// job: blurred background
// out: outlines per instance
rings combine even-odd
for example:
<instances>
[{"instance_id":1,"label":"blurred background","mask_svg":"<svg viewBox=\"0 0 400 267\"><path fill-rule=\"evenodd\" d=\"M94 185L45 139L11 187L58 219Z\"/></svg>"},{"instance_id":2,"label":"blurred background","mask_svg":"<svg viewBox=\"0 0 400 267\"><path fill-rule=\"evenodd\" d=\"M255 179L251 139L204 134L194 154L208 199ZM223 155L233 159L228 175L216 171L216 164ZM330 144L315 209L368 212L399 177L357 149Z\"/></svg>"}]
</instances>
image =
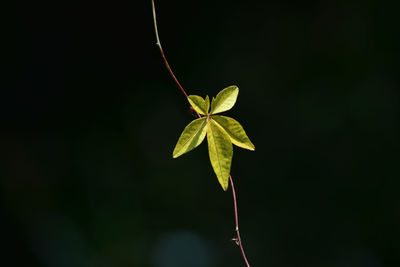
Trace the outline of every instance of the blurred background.
<instances>
[{"instance_id":1,"label":"blurred background","mask_svg":"<svg viewBox=\"0 0 400 267\"><path fill-rule=\"evenodd\" d=\"M185 99L167 72L155 43L150 0L122 2L37 2L2 4L2 28L0 118L1 179L0 187L2 266L90 267L151 266L157 267L190 266L201 267L244 266L239 249L231 240L234 236L234 217L231 191L223 192L211 168L205 142L194 151L177 159L172 159L172 151L183 128L194 118ZM237 105L226 114L241 122L256 147L255 153L234 147L232 173L236 186L243 243L252 266L297 267L369 267L400 266L399 165L399 61L398 2L370 1L192 1L171 0L157 2L160 37L168 59L178 78L189 94L212 95L235 83L240 89Z\"/></svg>"}]
</instances>

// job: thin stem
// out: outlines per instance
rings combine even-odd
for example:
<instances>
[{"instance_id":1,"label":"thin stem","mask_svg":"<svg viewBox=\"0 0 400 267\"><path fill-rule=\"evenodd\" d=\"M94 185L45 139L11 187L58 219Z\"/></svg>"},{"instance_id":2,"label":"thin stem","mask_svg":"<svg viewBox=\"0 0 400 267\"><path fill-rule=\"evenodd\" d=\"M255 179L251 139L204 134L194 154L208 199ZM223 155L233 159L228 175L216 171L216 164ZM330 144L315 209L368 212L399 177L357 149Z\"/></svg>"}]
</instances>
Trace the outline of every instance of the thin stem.
<instances>
[{"instance_id":1,"label":"thin stem","mask_svg":"<svg viewBox=\"0 0 400 267\"><path fill-rule=\"evenodd\" d=\"M156 43L159 48L161 54L163 58L165 64L170 74L181 91L185 96L188 99L188 95L182 86L177 79L172 70L167 60L163 50L161 44L158 33L155 5L154 0L152 0L152 4L153 18L156 37L157 43ZM251 267L250 266L246 257L243 246L241 240L239 229L238 217L237 204L236 194L233 181L231 174L229 177L232 190L234 206L235 218L235 231L237 236L236 241L238 245L240 248L242 255L247 267ZM198 117L201 118L200 114L196 112Z\"/></svg>"},{"instance_id":2,"label":"thin stem","mask_svg":"<svg viewBox=\"0 0 400 267\"><path fill-rule=\"evenodd\" d=\"M163 58L165 64L170 74L181 91L185 96L187 98L188 96L186 92L174 74L167 60L161 45L160 39L159 39L157 23L156 16L156 12L155 7L154 0L152 0L152 6L154 25L155 31L157 42L158 43L156 43L159 48L161 54Z\"/></svg>"},{"instance_id":3,"label":"thin stem","mask_svg":"<svg viewBox=\"0 0 400 267\"><path fill-rule=\"evenodd\" d=\"M243 247L239 230L238 213L237 207L237 203L236 194L233 181L231 174L229 177L232 190L233 199L234 205L235 218L235 222L236 226L235 229L237 236L236 241L238 245L240 248L242 255L247 267L251 267L250 266L246 257L245 252Z\"/></svg>"}]
</instances>

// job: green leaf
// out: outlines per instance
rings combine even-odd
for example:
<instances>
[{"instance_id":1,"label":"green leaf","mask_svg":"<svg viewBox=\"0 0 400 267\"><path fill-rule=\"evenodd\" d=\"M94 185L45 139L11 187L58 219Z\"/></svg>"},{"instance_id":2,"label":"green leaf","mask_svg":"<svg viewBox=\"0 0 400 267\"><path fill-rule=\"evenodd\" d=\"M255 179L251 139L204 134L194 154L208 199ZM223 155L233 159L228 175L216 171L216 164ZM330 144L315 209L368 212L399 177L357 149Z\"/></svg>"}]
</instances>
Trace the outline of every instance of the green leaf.
<instances>
[{"instance_id":1,"label":"green leaf","mask_svg":"<svg viewBox=\"0 0 400 267\"><path fill-rule=\"evenodd\" d=\"M206 105L206 110L208 114L210 107L210 100L208 95L207 94L205 99Z\"/></svg>"},{"instance_id":2,"label":"green leaf","mask_svg":"<svg viewBox=\"0 0 400 267\"><path fill-rule=\"evenodd\" d=\"M255 147L246 134L241 124L232 118L220 115L214 115L216 116L212 116L212 119L222 127L226 132L229 136L233 144L234 144L240 147L250 150L255 150Z\"/></svg>"},{"instance_id":3,"label":"green leaf","mask_svg":"<svg viewBox=\"0 0 400 267\"><path fill-rule=\"evenodd\" d=\"M183 154L188 152L192 150L202 143L204 139L207 132L208 125L207 118L203 117L195 120L185 127L177 143L173 152L173 158L176 158Z\"/></svg>"},{"instance_id":4,"label":"green leaf","mask_svg":"<svg viewBox=\"0 0 400 267\"><path fill-rule=\"evenodd\" d=\"M201 96L193 95L189 95L188 98L188 100L190 104L195 110L197 112L203 115L207 115L210 105L209 98L207 95L205 101Z\"/></svg>"},{"instance_id":5,"label":"green leaf","mask_svg":"<svg viewBox=\"0 0 400 267\"><path fill-rule=\"evenodd\" d=\"M207 131L207 137L209 152L210 161L218 180L222 187L225 192L228 187L229 178L232 160L233 154L233 149L231 141L227 133L220 127L211 119L209 121Z\"/></svg>"},{"instance_id":6,"label":"green leaf","mask_svg":"<svg viewBox=\"0 0 400 267\"><path fill-rule=\"evenodd\" d=\"M214 114L223 112L228 110L232 108L234 105L236 101L238 94L239 90L237 86L230 86L226 88L219 92L215 99L213 97L213 100L211 104L211 109L210 114Z\"/></svg>"}]
</instances>

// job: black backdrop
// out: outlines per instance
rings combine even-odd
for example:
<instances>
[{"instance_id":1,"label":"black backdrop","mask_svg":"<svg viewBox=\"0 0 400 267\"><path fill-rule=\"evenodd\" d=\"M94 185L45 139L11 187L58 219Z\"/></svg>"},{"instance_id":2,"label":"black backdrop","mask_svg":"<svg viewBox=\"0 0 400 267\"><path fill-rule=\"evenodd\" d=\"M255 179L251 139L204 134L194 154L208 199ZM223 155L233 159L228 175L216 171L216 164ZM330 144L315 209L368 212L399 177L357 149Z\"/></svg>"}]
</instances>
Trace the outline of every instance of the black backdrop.
<instances>
[{"instance_id":1,"label":"black backdrop","mask_svg":"<svg viewBox=\"0 0 400 267\"><path fill-rule=\"evenodd\" d=\"M155 44L150 1L104 2L13 3L2 7L1 94L1 151L3 155L0 188L3 255L0 266L157 266L244 266L238 248L230 239L235 236L231 192L222 191L210 166L205 144L179 159L172 159L171 153L181 131L193 117L186 101L167 73ZM192 1L171 0L157 2L160 35L166 54L179 79L190 94L213 95L228 85L237 84L240 89L237 105L226 114L241 122L256 147L255 153L235 148L232 171L237 189L243 242L252 266L339 266L364 267L399 266L399 126L399 66L398 4L380 1Z\"/></svg>"}]
</instances>

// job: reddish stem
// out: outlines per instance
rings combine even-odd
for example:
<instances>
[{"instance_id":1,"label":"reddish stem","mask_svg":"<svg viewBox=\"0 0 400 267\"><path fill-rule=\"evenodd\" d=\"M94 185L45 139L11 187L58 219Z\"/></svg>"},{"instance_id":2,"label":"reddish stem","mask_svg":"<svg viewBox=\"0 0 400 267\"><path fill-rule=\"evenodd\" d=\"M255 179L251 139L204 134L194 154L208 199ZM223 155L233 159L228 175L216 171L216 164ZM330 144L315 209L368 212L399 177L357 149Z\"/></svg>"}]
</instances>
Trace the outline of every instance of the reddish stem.
<instances>
[{"instance_id":1,"label":"reddish stem","mask_svg":"<svg viewBox=\"0 0 400 267\"><path fill-rule=\"evenodd\" d=\"M163 58L165 64L170 74L177 85L186 98L188 98L188 95L174 74L167 60L161 45L161 43L159 39L158 31L156 18L156 14L154 0L152 0L152 4L153 16L155 32L157 41L157 45ZM232 190L234 206L235 220L235 231L237 236L236 241L236 242L240 248L242 255L247 267L251 267L250 266L246 257L244 249L242 245L239 229L238 217L237 204L236 194L233 181L231 174L229 177ZM196 112L198 117L201 118L200 114Z\"/></svg>"},{"instance_id":2,"label":"reddish stem","mask_svg":"<svg viewBox=\"0 0 400 267\"><path fill-rule=\"evenodd\" d=\"M250 266L246 257L245 252L243 247L239 230L238 213L237 207L237 203L236 194L233 181L231 174L229 177L232 190L233 200L234 204L235 220L236 227L235 229L237 236L236 240L238 245L240 248L242 255L247 267L251 267Z\"/></svg>"},{"instance_id":3,"label":"reddish stem","mask_svg":"<svg viewBox=\"0 0 400 267\"><path fill-rule=\"evenodd\" d=\"M156 43L159 48L161 54L163 58L165 64L170 74L177 85L181 91L185 96L187 98L188 96L186 92L176 77L171 68L167 60L161 45L161 43L159 39L158 32L156 17L155 7L154 0L152 0L152 5L154 24L157 41L157 43Z\"/></svg>"}]
</instances>

